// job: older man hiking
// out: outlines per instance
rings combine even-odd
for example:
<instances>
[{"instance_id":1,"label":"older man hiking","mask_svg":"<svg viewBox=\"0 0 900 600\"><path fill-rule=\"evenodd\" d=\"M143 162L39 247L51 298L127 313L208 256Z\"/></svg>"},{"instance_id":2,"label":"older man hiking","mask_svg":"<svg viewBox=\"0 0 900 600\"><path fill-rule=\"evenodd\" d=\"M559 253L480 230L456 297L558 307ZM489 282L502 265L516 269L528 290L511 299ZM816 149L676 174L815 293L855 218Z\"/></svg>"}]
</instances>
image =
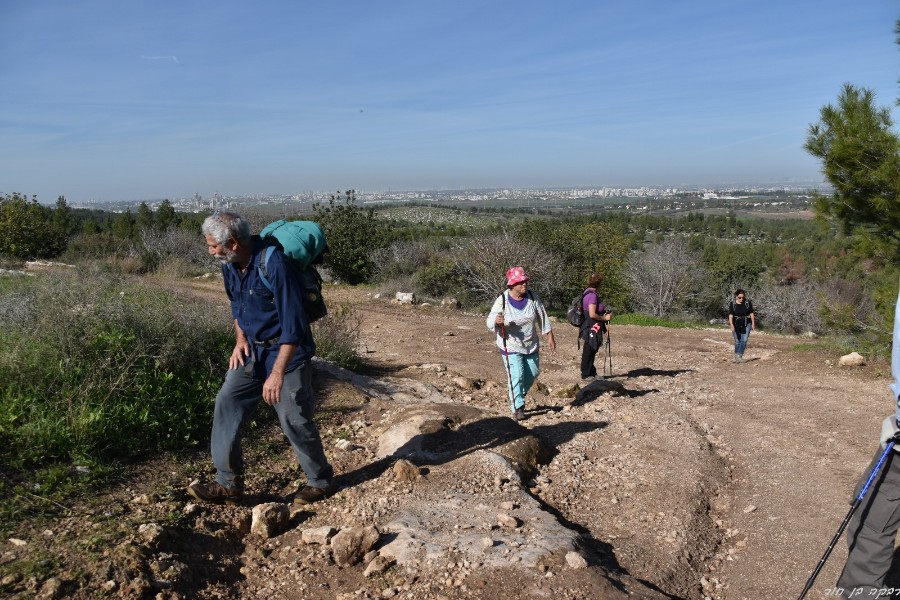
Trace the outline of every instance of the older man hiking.
<instances>
[{"instance_id":1,"label":"older man hiking","mask_svg":"<svg viewBox=\"0 0 900 600\"><path fill-rule=\"evenodd\" d=\"M315 344L300 301L302 285L290 259L277 249L266 259L265 268L272 292L259 277L260 257L265 255L266 244L257 236L251 236L249 223L235 212L218 211L204 221L202 228L210 253L222 262L222 272L235 326L236 343L229 360L229 369L215 402L211 446L212 458L217 471L216 479L207 485L194 480L188 487L188 492L197 499L209 502L239 503L242 499L244 466L241 448L241 427L262 400L272 406L308 480L294 495L294 502L304 504L322 500L333 492L333 470L324 453L320 436L313 419L314 404L310 361L315 352Z\"/></svg>"}]
</instances>

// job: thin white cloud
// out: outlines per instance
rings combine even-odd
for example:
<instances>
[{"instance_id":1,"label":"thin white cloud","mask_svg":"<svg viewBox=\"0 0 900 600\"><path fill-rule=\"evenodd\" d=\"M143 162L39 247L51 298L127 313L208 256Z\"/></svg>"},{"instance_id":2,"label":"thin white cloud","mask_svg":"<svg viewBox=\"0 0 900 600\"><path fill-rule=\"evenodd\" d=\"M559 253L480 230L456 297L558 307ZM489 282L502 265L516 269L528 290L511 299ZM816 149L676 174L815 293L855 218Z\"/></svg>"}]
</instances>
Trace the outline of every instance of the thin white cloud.
<instances>
[{"instance_id":1,"label":"thin white cloud","mask_svg":"<svg viewBox=\"0 0 900 600\"><path fill-rule=\"evenodd\" d=\"M172 60L176 64L180 64L180 63L177 57L173 55L159 56L149 56L141 55L140 58L144 60Z\"/></svg>"}]
</instances>

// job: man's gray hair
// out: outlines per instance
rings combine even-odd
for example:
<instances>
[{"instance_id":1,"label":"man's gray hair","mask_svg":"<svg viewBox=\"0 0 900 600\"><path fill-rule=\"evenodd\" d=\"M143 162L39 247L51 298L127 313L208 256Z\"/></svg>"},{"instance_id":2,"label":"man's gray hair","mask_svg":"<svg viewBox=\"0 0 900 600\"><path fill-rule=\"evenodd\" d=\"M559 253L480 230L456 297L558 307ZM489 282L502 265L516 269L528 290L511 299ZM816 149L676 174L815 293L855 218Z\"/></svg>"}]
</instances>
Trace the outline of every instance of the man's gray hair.
<instances>
[{"instance_id":1,"label":"man's gray hair","mask_svg":"<svg viewBox=\"0 0 900 600\"><path fill-rule=\"evenodd\" d=\"M201 230L204 236L211 236L217 243L222 244L233 238L243 245L249 242L251 238L251 231L249 222L235 212L218 210L204 220Z\"/></svg>"}]
</instances>

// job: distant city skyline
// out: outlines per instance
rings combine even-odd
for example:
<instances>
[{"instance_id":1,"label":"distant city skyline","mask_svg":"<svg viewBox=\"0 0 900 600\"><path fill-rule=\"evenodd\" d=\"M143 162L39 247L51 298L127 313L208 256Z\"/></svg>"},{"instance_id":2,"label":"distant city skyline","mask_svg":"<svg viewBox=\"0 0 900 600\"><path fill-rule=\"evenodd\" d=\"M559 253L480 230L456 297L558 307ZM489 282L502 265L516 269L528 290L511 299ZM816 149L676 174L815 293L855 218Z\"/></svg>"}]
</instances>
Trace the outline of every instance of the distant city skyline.
<instances>
[{"instance_id":1,"label":"distant city skyline","mask_svg":"<svg viewBox=\"0 0 900 600\"><path fill-rule=\"evenodd\" d=\"M578 203L586 199L591 203L600 200L601 204L632 198L639 200L671 199L693 196L700 199L740 200L755 196L772 195L776 197L786 196L796 199L811 199L813 192L826 193L831 189L825 182L791 185L756 185L676 188L659 186L619 187L484 188L433 190L388 190L378 191L354 190L357 202L362 205L381 204L423 204L477 206L509 201L520 202L529 207L562 206L571 201ZM265 205L277 205L309 211L314 203L326 203L331 196L343 200L347 191L305 191L292 194L262 194L230 195L217 192L210 195L198 194L183 197L116 200L101 202L91 200L80 202L66 202L70 207L100 209L122 212L126 210L137 210L140 204L146 204L152 209L157 209L165 202L169 202L176 210L192 212L225 208Z\"/></svg>"},{"instance_id":2,"label":"distant city skyline","mask_svg":"<svg viewBox=\"0 0 900 600\"><path fill-rule=\"evenodd\" d=\"M334 190L432 190L623 187L725 187L742 183L813 184L822 180L819 163L802 149L807 129L824 105L835 103L844 82L874 90L878 104L895 110L900 72L894 29L900 10L892 0L849 3L839 0L740 3L688 0L682 2L474 1L447 3L345 1L340 3L244 2L141 3L49 0L0 6L0 193L21 193L49 204L62 194L71 203L189 198L195 195L272 195Z\"/></svg>"}]
</instances>

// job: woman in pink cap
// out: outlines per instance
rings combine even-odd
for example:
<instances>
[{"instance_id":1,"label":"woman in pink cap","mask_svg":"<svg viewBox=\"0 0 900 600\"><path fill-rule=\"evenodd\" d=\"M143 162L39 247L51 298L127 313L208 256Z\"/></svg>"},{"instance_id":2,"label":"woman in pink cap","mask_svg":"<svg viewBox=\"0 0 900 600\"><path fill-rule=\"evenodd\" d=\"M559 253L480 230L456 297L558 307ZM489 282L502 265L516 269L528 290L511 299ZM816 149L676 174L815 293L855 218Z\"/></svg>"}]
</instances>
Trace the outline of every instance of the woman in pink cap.
<instances>
[{"instance_id":1,"label":"woman in pink cap","mask_svg":"<svg viewBox=\"0 0 900 600\"><path fill-rule=\"evenodd\" d=\"M546 335L550 349L555 350L556 345L550 322L546 310L537 295L527 289L529 279L522 266L513 266L506 272L507 290L496 299L486 321L488 329L497 333L496 343L504 359L504 366L507 371L508 389L514 420L519 421L525 419L524 402L526 395L539 375L539 339L537 332Z\"/></svg>"}]
</instances>

